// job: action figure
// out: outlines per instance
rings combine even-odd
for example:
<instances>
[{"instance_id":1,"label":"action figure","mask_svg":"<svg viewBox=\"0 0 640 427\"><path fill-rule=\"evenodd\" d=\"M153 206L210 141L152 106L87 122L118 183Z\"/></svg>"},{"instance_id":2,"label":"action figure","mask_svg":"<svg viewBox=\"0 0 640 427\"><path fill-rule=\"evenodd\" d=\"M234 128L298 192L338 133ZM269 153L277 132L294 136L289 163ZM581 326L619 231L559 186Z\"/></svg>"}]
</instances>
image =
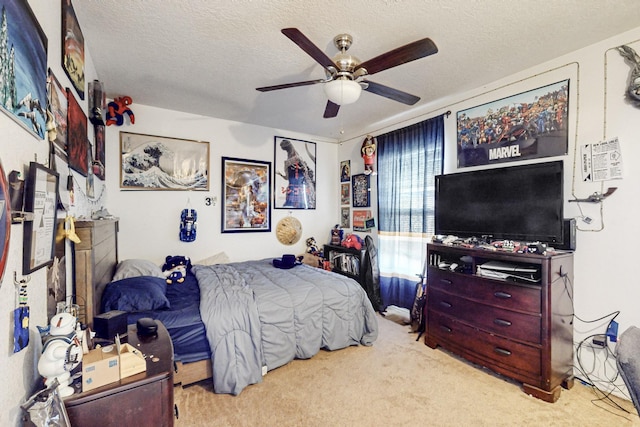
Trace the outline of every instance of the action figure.
<instances>
[{"instance_id":1,"label":"action figure","mask_svg":"<svg viewBox=\"0 0 640 427\"><path fill-rule=\"evenodd\" d=\"M370 135L367 135L362 145L361 150L361 154L364 161L365 174L370 174L373 172L376 153L376 149L377 143L376 139Z\"/></svg>"}]
</instances>

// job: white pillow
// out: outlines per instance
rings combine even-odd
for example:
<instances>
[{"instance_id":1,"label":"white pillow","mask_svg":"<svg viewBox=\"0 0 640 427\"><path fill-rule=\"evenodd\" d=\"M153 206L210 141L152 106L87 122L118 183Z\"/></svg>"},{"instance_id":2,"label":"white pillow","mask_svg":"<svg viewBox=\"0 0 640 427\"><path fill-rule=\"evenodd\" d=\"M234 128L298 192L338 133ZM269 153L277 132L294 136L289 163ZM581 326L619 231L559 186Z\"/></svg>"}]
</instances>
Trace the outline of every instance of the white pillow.
<instances>
[{"instance_id":1,"label":"white pillow","mask_svg":"<svg viewBox=\"0 0 640 427\"><path fill-rule=\"evenodd\" d=\"M204 266L219 264L225 264L230 262L229 258L225 252L220 252L216 254L209 257L193 263L195 266L195 264L200 265L206 265Z\"/></svg>"},{"instance_id":2,"label":"white pillow","mask_svg":"<svg viewBox=\"0 0 640 427\"><path fill-rule=\"evenodd\" d=\"M162 271L161 267L148 260L136 259L122 260L117 266L115 274L112 280L115 281L133 277L144 276L151 276L165 278L165 276Z\"/></svg>"}]
</instances>

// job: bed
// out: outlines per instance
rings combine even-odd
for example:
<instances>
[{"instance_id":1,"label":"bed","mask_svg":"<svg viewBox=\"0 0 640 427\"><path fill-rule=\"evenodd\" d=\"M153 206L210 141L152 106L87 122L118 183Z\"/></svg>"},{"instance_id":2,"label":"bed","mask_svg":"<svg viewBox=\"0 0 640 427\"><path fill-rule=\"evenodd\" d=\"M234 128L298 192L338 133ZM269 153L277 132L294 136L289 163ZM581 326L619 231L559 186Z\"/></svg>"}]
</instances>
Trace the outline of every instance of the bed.
<instances>
[{"instance_id":1,"label":"bed","mask_svg":"<svg viewBox=\"0 0 640 427\"><path fill-rule=\"evenodd\" d=\"M298 265L289 269L275 268L270 259L234 263L206 265L195 264L182 283L167 285L159 267L146 260L126 260L119 263L112 281L94 294L101 297L97 311L122 310L127 312L129 324L142 317L150 317L162 321L172 338L177 366L176 383L186 384L212 377L214 392L236 395L249 385L261 382L263 375L293 360L310 358L321 350L336 350L355 345L372 345L378 334L376 314L363 288L354 280L338 274L305 265Z\"/></svg>"}]
</instances>

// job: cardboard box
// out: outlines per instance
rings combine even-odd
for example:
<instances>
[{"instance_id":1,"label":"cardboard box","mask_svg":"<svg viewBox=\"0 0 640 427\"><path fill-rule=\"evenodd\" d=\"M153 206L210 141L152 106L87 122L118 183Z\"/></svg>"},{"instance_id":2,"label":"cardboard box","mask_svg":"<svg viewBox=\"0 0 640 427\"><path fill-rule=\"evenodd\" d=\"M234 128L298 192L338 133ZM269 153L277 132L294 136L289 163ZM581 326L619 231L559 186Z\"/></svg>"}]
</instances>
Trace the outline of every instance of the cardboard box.
<instances>
[{"instance_id":1,"label":"cardboard box","mask_svg":"<svg viewBox=\"0 0 640 427\"><path fill-rule=\"evenodd\" d=\"M83 355L82 366L82 391L85 392L120 380L120 369L119 356L115 345L91 350L87 354Z\"/></svg>"},{"instance_id":2,"label":"cardboard box","mask_svg":"<svg viewBox=\"0 0 640 427\"><path fill-rule=\"evenodd\" d=\"M142 353L126 342L120 346L120 379L133 375L146 371L146 361Z\"/></svg>"}]
</instances>

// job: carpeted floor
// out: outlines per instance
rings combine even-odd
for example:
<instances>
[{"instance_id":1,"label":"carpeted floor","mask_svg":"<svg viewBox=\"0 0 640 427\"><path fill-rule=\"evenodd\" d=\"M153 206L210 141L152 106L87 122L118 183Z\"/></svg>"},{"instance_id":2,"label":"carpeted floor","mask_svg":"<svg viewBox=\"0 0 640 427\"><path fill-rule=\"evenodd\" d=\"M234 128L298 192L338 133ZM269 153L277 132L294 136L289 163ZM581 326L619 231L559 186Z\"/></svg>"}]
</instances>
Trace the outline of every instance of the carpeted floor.
<instances>
[{"instance_id":1,"label":"carpeted floor","mask_svg":"<svg viewBox=\"0 0 640 427\"><path fill-rule=\"evenodd\" d=\"M501 377L439 349L433 350L424 345L423 340L415 341L416 335L409 333L409 327L379 316L380 335L372 347L353 347L333 352L322 351L310 360L296 360L267 374L261 383L247 387L239 396L213 394L210 380L190 386L175 388L175 399L181 415L176 422L177 427L194 426L412 426L418 425L450 426L640 426L640 420L631 402L616 399L628 412L621 411L599 400L590 387L584 386L577 381L571 390L563 390L559 401L551 405L523 393L519 384Z\"/></svg>"}]
</instances>

